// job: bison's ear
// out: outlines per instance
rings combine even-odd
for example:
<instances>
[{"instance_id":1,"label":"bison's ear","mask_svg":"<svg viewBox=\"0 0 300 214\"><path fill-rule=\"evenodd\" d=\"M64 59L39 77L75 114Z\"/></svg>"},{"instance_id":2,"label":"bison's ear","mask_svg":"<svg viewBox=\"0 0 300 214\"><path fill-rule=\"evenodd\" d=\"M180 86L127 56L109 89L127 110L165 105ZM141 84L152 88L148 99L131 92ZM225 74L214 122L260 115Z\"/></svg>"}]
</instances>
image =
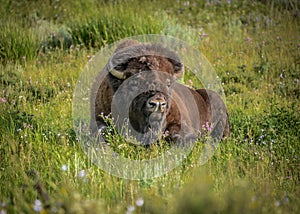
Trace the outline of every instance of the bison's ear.
<instances>
[{"instance_id":1,"label":"bison's ear","mask_svg":"<svg viewBox=\"0 0 300 214\"><path fill-rule=\"evenodd\" d=\"M126 70L128 62L128 60L132 57L130 56L132 47L141 44L136 40L126 40L122 42L118 45L118 46L114 52L114 53L108 64L108 71L114 76L119 79L125 79L126 77L124 74L124 70Z\"/></svg>"},{"instance_id":2,"label":"bison's ear","mask_svg":"<svg viewBox=\"0 0 300 214\"><path fill-rule=\"evenodd\" d=\"M172 59L167 59L172 63L174 70L174 77L177 79L181 77L184 71L184 66L182 62Z\"/></svg>"}]
</instances>

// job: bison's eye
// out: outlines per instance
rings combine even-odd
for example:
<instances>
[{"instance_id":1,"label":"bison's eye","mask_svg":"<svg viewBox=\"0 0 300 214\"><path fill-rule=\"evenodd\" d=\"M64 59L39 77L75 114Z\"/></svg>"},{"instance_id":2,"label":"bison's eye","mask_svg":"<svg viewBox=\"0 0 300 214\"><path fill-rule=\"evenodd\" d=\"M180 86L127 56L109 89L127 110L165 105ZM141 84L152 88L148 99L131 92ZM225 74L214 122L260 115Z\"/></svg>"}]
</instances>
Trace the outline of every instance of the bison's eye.
<instances>
[{"instance_id":1,"label":"bison's eye","mask_svg":"<svg viewBox=\"0 0 300 214\"><path fill-rule=\"evenodd\" d=\"M155 99L153 100L149 100L147 103L147 107L150 112L164 112L166 108L166 104L167 105L165 101L160 99Z\"/></svg>"},{"instance_id":2,"label":"bison's eye","mask_svg":"<svg viewBox=\"0 0 300 214\"><path fill-rule=\"evenodd\" d=\"M149 103L148 101L148 107L151 108L151 109L156 107L157 105L157 103L155 102L150 101Z\"/></svg>"}]
</instances>

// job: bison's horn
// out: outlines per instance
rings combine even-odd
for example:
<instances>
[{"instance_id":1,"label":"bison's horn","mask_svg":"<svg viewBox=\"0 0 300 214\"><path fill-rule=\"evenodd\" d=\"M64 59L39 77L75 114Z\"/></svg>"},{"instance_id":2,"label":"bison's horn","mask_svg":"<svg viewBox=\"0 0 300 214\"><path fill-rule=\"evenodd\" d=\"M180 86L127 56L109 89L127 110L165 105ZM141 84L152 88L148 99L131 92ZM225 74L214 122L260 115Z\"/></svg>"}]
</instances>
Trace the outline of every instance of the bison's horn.
<instances>
[{"instance_id":1,"label":"bison's horn","mask_svg":"<svg viewBox=\"0 0 300 214\"><path fill-rule=\"evenodd\" d=\"M108 72L110 73L115 77L119 79L125 79L126 78L123 72L118 71L115 69L113 69Z\"/></svg>"},{"instance_id":2,"label":"bison's horn","mask_svg":"<svg viewBox=\"0 0 300 214\"><path fill-rule=\"evenodd\" d=\"M113 60L114 62L113 58L111 58L108 63L107 68L108 72L112 74L115 77L119 79L123 79L122 80L126 78L126 77L123 72L119 71L115 69L115 65L119 63L114 63Z\"/></svg>"}]
</instances>

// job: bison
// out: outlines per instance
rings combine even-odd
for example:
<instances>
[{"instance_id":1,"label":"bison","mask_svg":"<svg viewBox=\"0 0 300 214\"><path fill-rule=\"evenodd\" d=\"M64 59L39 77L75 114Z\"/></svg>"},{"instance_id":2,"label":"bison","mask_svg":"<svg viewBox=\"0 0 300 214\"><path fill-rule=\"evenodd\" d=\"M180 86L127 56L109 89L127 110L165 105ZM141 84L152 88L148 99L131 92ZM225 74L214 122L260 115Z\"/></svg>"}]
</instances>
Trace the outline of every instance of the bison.
<instances>
[{"instance_id":1,"label":"bison","mask_svg":"<svg viewBox=\"0 0 300 214\"><path fill-rule=\"evenodd\" d=\"M177 54L161 44L142 44L133 40L127 40L118 46L103 71L99 75L94 83L91 101L91 129L95 133L99 130L103 130L107 125L102 116L113 113L119 118L114 118L116 123L124 126L124 120L128 120L128 125L143 145L147 145L155 141L160 136L164 136L168 141L175 142L186 142L191 139L195 140L198 136L206 133L208 128L211 129L211 136L229 136L230 130L228 116L224 102L218 94L210 90L204 89L195 90L175 81L182 75L184 68L183 64ZM104 76L104 81L100 81Z\"/></svg>"}]
</instances>

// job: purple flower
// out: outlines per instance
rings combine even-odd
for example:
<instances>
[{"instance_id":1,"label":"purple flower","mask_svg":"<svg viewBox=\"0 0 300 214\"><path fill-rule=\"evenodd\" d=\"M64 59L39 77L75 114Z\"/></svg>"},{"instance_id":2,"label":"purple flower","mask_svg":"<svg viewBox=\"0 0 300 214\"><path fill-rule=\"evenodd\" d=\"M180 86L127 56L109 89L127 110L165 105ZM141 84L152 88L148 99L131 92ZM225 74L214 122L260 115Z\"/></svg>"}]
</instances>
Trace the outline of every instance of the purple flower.
<instances>
[{"instance_id":1,"label":"purple flower","mask_svg":"<svg viewBox=\"0 0 300 214\"><path fill-rule=\"evenodd\" d=\"M7 101L7 99L5 98L0 98L0 100L2 103L6 103Z\"/></svg>"},{"instance_id":2,"label":"purple flower","mask_svg":"<svg viewBox=\"0 0 300 214\"><path fill-rule=\"evenodd\" d=\"M209 123L210 122L205 122L207 123L202 126L202 127L208 131L211 131L211 127Z\"/></svg>"}]
</instances>

